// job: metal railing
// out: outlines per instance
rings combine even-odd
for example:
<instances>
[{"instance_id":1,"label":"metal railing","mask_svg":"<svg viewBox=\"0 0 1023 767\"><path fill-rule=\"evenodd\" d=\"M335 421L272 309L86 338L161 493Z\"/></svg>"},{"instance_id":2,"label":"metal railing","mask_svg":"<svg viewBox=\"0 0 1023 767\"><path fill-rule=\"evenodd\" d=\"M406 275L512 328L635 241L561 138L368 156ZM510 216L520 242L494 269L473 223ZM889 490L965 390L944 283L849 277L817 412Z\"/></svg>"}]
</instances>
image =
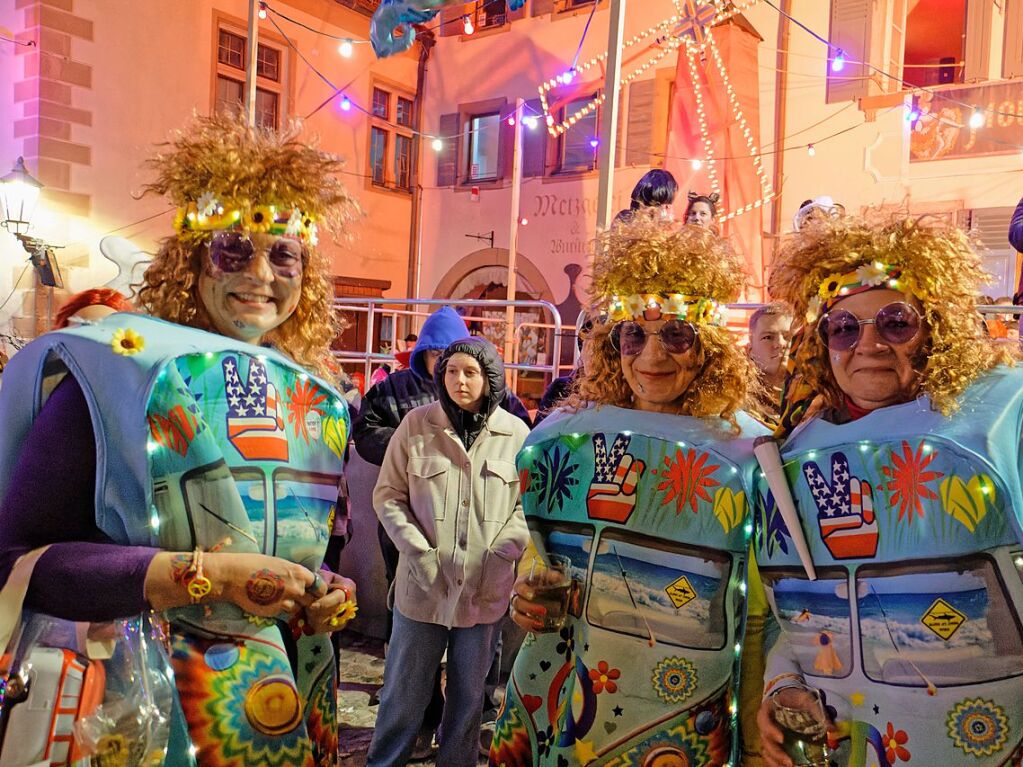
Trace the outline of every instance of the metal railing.
<instances>
[{"instance_id":1,"label":"metal railing","mask_svg":"<svg viewBox=\"0 0 1023 767\"><path fill-rule=\"evenodd\" d=\"M521 321L516 323L510 360L505 366L510 375L513 389L519 372L538 372L557 377L561 368L560 361L562 342L562 320L556 307L551 302L539 300L420 299L374 297L370 298L339 298L334 301L334 310L344 314L366 314L364 350L335 350L334 357L342 364L361 364L367 388L375 365L393 363L396 358L393 352L397 347L398 317L409 317L420 320L427 318L435 309L445 306L483 309L494 312L495 316L471 316L463 317L467 324L498 325L502 328L501 339L505 337L506 318L505 312L508 307L518 310L532 309L550 315L550 322ZM529 328L550 331L549 350L543 363L530 364L520 361L522 349L522 333ZM392 317L389 338L382 338L379 342L388 344L392 352L375 352L377 322L384 317Z\"/></svg>"}]
</instances>

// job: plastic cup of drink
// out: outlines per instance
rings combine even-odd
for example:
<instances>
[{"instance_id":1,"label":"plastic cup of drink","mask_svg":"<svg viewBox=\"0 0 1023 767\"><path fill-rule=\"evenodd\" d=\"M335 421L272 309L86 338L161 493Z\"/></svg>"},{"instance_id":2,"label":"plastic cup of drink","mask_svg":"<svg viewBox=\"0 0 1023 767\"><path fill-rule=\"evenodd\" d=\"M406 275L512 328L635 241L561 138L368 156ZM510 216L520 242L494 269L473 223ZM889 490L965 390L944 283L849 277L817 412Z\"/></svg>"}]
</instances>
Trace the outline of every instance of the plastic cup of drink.
<instances>
[{"instance_id":1,"label":"plastic cup of drink","mask_svg":"<svg viewBox=\"0 0 1023 767\"><path fill-rule=\"evenodd\" d=\"M571 560L566 556L555 554L549 554L547 563L538 558L533 558L527 579L527 583L533 592L533 601L543 606L547 610L541 621L543 625L541 630L545 632L558 630L564 625L567 615L572 582L571 573Z\"/></svg>"},{"instance_id":2,"label":"plastic cup of drink","mask_svg":"<svg viewBox=\"0 0 1023 767\"><path fill-rule=\"evenodd\" d=\"M784 734L783 748L795 765L805 767L828 767L830 751L827 745L828 719L818 690L804 685L795 685L779 689L771 698L774 719Z\"/></svg>"}]
</instances>

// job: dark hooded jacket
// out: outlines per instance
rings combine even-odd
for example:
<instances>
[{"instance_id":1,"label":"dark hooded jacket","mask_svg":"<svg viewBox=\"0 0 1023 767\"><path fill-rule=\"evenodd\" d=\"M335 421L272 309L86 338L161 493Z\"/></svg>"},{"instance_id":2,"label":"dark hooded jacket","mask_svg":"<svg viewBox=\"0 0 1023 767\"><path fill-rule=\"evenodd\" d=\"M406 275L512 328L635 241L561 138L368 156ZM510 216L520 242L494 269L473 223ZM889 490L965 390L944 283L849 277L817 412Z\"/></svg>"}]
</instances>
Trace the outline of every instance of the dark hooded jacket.
<instances>
[{"instance_id":1,"label":"dark hooded jacket","mask_svg":"<svg viewBox=\"0 0 1023 767\"><path fill-rule=\"evenodd\" d=\"M393 373L366 392L353 429L356 450L363 459L378 466L382 464L387 446L395 430L407 414L417 407L437 400L437 389L432 378L426 372L424 353L432 349L445 349L453 342L468 336L468 330L462 318L450 307L443 307L428 318L424 324L410 359L410 368ZM532 426L528 412L515 395L509 391L500 403L501 407L518 417L528 426Z\"/></svg>"},{"instance_id":2,"label":"dark hooded jacket","mask_svg":"<svg viewBox=\"0 0 1023 767\"><path fill-rule=\"evenodd\" d=\"M484 338L468 337L450 344L436 364L433 383L439 395L439 400L453 427L467 450L471 447L491 415L506 398L506 388L503 362L498 354L496 347ZM448 363L452 356L458 353L463 353L475 359L479 364L487 384L482 396L483 400L477 412L467 411L456 404L451 398L444 384L444 379Z\"/></svg>"}]
</instances>

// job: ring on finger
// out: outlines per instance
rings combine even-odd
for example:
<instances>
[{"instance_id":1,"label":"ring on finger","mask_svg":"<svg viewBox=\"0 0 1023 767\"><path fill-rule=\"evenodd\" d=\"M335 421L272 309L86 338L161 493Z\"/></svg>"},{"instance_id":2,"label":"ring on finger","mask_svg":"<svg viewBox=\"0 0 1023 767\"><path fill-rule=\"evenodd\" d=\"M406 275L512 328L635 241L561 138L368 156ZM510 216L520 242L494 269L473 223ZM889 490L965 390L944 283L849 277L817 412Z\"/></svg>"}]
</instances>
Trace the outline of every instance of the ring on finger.
<instances>
[{"instance_id":1,"label":"ring on finger","mask_svg":"<svg viewBox=\"0 0 1023 767\"><path fill-rule=\"evenodd\" d=\"M317 595L323 592L326 587L325 581L319 571L314 573L313 582L306 587L306 593L313 595Z\"/></svg>"}]
</instances>

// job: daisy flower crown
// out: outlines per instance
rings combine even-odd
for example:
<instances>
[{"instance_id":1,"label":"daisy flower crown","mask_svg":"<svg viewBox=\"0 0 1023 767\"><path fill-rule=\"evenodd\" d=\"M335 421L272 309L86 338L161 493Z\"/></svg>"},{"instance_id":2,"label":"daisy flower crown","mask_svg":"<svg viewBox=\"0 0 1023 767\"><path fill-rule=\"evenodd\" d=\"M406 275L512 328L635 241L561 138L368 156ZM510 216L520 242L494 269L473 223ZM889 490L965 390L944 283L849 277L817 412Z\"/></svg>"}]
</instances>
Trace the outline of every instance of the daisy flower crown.
<instances>
[{"instance_id":1,"label":"daisy flower crown","mask_svg":"<svg viewBox=\"0 0 1023 767\"><path fill-rule=\"evenodd\" d=\"M318 244L317 229L314 217L296 207L271 204L253 204L248 201L239 202L219 200L213 193L206 192L196 201L179 208L174 221L174 228L180 237L204 237L206 232L225 230L241 231L247 234L259 232L292 237L312 246Z\"/></svg>"},{"instance_id":2,"label":"daisy flower crown","mask_svg":"<svg viewBox=\"0 0 1023 767\"><path fill-rule=\"evenodd\" d=\"M915 293L912 283L901 266L886 264L876 260L861 265L849 272L832 274L822 280L815 295L810 298L806 319L812 323L822 314L830 310L838 300L879 287L883 287Z\"/></svg>"},{"instance_id":3,"label":"daisy flower crown","mask_svg":"<svg viewBox=\"0 0 1023 767\"><path fill-rule=\"evenodd\" d=\"M671 293L638 293L625 296L611 295L607 305L608 316L614 321L645 319L651 321L671 316L696 324L720 326L725 325L723 305L710 297L673 292Z\"/></svg>"}]
</instances>

